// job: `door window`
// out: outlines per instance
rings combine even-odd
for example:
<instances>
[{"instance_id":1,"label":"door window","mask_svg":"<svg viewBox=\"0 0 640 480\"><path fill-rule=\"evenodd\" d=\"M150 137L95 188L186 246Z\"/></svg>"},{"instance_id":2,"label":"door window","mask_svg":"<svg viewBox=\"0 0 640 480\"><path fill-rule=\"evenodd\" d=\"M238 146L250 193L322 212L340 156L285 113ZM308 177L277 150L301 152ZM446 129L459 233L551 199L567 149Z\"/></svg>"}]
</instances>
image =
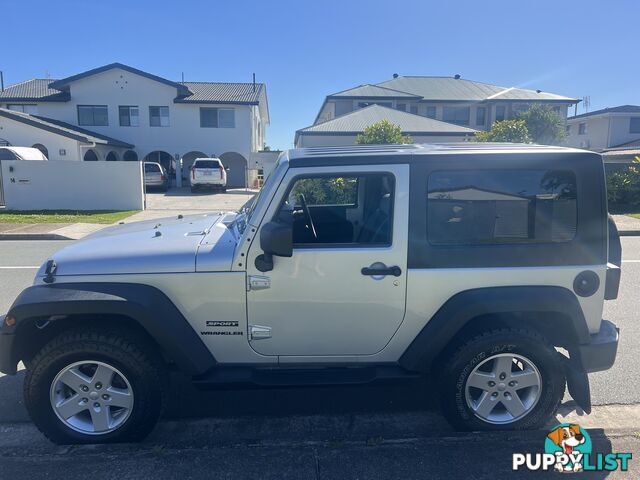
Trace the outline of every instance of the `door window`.
<instances>
[{"instance_id":1,"label":"door window","mask_svg":"<svg viewBox=\"0 0 640 480\"><path fill-rule=\"evenodd\" d=\"M306 176L295 178L285 201L278 214L279 221L291 221L293 225L293 246L328 244L351 245L390 245L392 241L393 200L395 183L392 175L387 173L372 174L313 176Z\"/></svg>"}]
</instances>

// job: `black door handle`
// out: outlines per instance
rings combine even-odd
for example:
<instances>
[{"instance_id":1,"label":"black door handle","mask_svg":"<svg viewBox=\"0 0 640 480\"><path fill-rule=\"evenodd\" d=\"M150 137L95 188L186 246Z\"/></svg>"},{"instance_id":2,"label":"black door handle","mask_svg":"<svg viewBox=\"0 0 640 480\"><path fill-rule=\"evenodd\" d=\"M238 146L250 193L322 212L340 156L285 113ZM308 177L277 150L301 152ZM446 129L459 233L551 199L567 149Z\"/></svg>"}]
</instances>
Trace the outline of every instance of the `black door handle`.
<instances>
[{"instance_id":1,"label":"black door handle","mask_svg":"<svg viewBox=\"0 0 640 480\"><path fill-rule=\"evenodd\" d=\"M390 266L392 267L378 268L363 267L361 270L362 275L373 276L382 276L391 275L396 277L400 276L402 272L400 267L396 266Z\"/></svg>"}]
</instances>

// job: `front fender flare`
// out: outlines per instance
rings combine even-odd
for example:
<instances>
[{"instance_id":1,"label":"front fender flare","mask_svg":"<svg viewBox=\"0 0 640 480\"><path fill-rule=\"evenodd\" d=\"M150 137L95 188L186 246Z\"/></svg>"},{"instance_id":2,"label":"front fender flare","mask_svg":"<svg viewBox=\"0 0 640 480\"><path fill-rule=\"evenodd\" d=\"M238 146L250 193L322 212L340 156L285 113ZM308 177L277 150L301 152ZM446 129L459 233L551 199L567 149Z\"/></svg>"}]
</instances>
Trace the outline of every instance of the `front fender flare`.
<instances>
[{"instance_id":1,"label":"front fender flare","mask_svg":"<svg viewBox=\"0 0 640 480\"><path fill-rule=\"evenodd\" d=\"M0 330L0 334L3 338L3 349L9 349L0 353L0 371L14 373L18 359L14 351L16 337L21 334L22 326L36 319L47 319L58 316L66 316L115 315L127 317L138 323L155 341L167 357L174 362L186 374L195 375L203 373L216 364L214 357L182 314L173 303L162 291L149 285L129 283L90 283L61 283L28 287L17 298L6 315L16 319L16 327L8 327L4 322Z\"/></svg>"}]
</instances>

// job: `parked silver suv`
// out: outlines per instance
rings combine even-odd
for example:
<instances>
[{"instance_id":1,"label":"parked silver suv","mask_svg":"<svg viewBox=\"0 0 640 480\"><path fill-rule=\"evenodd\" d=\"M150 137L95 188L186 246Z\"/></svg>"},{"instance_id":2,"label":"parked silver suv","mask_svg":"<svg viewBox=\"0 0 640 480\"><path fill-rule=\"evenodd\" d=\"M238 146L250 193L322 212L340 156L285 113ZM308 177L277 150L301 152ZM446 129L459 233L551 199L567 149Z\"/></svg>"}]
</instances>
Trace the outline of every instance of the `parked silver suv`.
<instances>
[{"instance_id":1,"label":"parked silver suv","mask_svg":"<svg viewBox=\"0 0 640 480\"><path fill-rule=\"evenodd\" d=\"M26 363L25 404L35 424L49 439L63 444L141 440L153 429L162 409L168 369L177 368L203 387L221 384L273 386L357 384L389 379L402 380L429 375L438 387L445 416L456 428L468 430L528 429L542 426L555 412L568 385L569 392L586 413L591 407L587 373L609 369L615 361L619 330L602 316L604 300L616 298L620 276L620 244L615 226L608 221L602 157L592 152L554 147L467 143L463 144L311 148L284 152L259 194L240 211L114 226L56 252L38 271L34 285L21 292L3 321L0 333L0 371L14 375L19 361Z\"/></svg>"},{"instance_id":2,"label":"parked silver suv","mask_svg":"<svg viewBox=\"0 0 640 480\"><path fill-rule=\"evenodd\" d=\"M157 188L166 191L169 186L169 179L166 171L161 164L154 162L144 162L144 180L146 188Z\"/></svg>"}]
</instances>

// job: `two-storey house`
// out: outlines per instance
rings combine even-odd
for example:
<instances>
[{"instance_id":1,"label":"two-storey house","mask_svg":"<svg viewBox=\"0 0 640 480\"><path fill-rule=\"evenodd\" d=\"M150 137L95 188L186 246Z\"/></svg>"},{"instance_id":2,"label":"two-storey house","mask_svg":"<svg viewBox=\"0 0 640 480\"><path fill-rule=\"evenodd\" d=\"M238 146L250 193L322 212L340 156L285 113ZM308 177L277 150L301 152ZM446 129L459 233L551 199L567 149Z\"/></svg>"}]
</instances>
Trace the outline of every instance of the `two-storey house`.
<instances>
[{"instance_id":1,"label":"two-storey house","mask_svg":"<svg viewBox=\"0 0 640 480\"><path fill-rule=\"evenodd\" d=\"M477 130L489 130L495 121L515 118L519 112L526 111L533 103L551 105L563 119L567 118L568 107L577 103L577 99L543 91L512 87L505 87L464 79L457 75L452 77L402 76L394 74L392 79L375 84L367 84L329 95L325 99L312 126L299 130L296 134L296 144L300 146L342 144L353 141L358 132L356 127L365 127L378 117L385 117L401 125L404 131L420 141L463 141L470 138ZM387 110L378 109L375 116L370 114L364 115L362 110L375 105ZM411 132L406 131L402 124L415 130Z\"/></svg>"},{"instance_id":2,"label":"two-storey house","mask_svg":"<svg viewBox=\"0 0 640 480\"><path fill-rule=\"evenodd\" d=\"M261 168L260 153L264 145L265 131L270 122L265 84L260 83L174 82L119 63L114 63L59 80L36 79L9 86L0 92L0 140L15 145L39 147L52 160L156 161L162 164L171 172L181 170L186 178L190 164L198 157L219 156L229 169L228 186L243 186L247 184L248 170Z\"/></svg>"},{"instance_id":3,"label":"two-storey house","mask_svg":"<svg viewBox=\"0 0 640 480\"><path fill-rule=\"evenodd\" d=\"M615 107L606 108L574 116L567 119L567 131L566 144L570 146L588 149L602 153L608 170L620 168L633 161L635 157L640 156L640 106L634 105L624 105Z\"/></svg>"}]
</instances>

